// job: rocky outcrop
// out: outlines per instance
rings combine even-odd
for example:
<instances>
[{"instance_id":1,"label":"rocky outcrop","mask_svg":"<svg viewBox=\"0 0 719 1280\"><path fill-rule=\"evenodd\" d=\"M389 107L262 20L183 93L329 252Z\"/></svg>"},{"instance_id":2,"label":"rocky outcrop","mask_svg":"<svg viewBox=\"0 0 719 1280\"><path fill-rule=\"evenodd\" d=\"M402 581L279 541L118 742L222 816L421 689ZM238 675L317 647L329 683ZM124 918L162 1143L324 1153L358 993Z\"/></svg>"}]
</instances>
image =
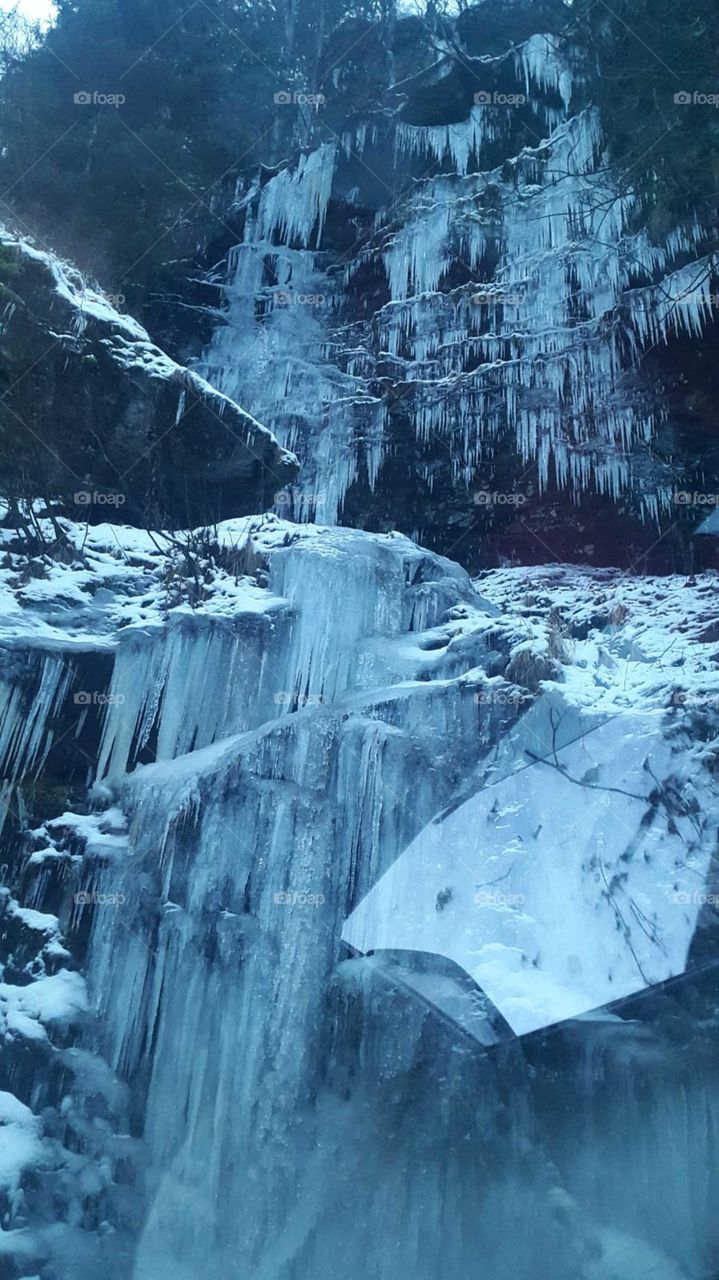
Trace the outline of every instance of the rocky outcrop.
<instances>
[{"instance_id":1,"label":"rocky outcrop","mask_svg":"<svg viewBox=\"0 0 719 1280\"><path fill-rule=\"evenodd\" d=\"M2 348L6 384L0 402L0 459L7 498L41 497L58 503L66 514L98 523L117 510L128 524L177 527L262 510L272 502L272 495L296 475L297 461L264 426L196 374L167 357L137 322L118 311L115 301L92 289L77 271L23 240L3 232L0 301L4 302Z\"/></svg>"}]
</instances>

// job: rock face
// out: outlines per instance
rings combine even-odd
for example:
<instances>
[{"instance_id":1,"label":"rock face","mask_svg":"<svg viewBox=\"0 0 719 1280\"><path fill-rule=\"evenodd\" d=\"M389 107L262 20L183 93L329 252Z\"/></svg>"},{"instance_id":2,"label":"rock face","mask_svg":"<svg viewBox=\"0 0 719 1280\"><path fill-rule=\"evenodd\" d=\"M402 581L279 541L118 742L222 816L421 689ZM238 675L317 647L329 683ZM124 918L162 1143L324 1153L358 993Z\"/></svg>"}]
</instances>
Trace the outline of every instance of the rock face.
<instances>
[{"instance_id":1,"label":"rock face","mask_svg":"<svg viewBox=\"0 0 719 1280\"><path fill-rule=\"evenodd\" d=\"M188 369L178 365L153 344L144 329L87 284L75 270L7 233L3 233L3 352L7 383L2 400L2 454L5 495L16 498L32 493L49 501L59 499L61 511L97 523L119 508L126 522L164 527L181 527L263 509L297 473L296 459L280 446L270 431Z\"/></svg>"}]
</instances>

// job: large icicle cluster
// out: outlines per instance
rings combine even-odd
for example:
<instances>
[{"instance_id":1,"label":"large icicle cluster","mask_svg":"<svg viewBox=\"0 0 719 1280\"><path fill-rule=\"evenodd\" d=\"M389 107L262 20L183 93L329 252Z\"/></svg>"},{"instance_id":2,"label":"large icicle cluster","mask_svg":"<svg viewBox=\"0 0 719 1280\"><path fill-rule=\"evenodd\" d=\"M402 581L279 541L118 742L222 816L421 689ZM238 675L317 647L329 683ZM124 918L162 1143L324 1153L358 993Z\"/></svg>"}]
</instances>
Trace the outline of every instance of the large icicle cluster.
<instances>
[{"instance_id":1,"label":"large icicle cluster","mask_svg":"<svg viewBox=\"0 0 719 1280\"><path fill-rule=\"evenodd\" d=\"M472 161L483 154L485 147L489 144L508 137L511 129L511 109L507 107L488 112L483 104L478 103L473 106L467 120L446 125L432 126L415 126L399 123L396 130L396 144L398 159L404 156L432 156L439 162L450 161L459 175L466 176ZM362 138L357 138L357 144L362 148Z\"/></svg>"},{"instance_id":2,"label":"large icicle cluster","mask_svg":"<svg viewBox=\"0 0 719 1280\"><path fill-rule=\"evenodd\" d=\"M0 748L3 777L0 799L0 832L5 821L17 780L21 775L38 775L42 769L55 736L51 727L53 718L65 702L77 674L61 653L28 647L24 651L5 653L5 669L0 687Z\"/></svg>"},{"instance_id":3,"label":"large icicle cluster","mask_svg":"<svg viewBox=\"0 0 719 1280\"><path fill-rule=\"evenodd\" d=\"M325 144L248 195L244 243L230 254L226 283L227 323L216 335L202 368L208 379L238 398L304 460L303 487L281 514L335 520L347 489L364 470L373 486L392 443L396 409L385 397L388 380L421 442L443 441L454 480L471 487L507 442L513 442L520 470L537 469L540 490L554 483L577 499L589 488L615 498L640 489L643 513L655 518L669 500L669 483L644 463L663 414L652 388L643 393L634 371L644 352L678 332L698 336L711 315L715 263L698 224L681 226L657 244L638 228L644 211L632 188L620 183L607 155L596 108L576 106L586 77L579 50L575 57L552 35L538 33L501 58L483 60L490 74L493 62L516 77L514 94L479 92L464 121L439 125L359 126L344 137L342 149ZM334 261L316 252L332 191L351 213L352 175L373 172L393 146L398 169L417 163L422 174L405 198L377 212L374 231ZM351 286L368 265L385 270L389 300L358 317ZM510 154L521 112L535 143ZM322 299L320 305L295 305L299 295ZM434 462L424 472L430 488L437 472ZM487 169L499 146L507 158Z\"/></svg>"},{"instance_id":4,"label":"large icicle cluster","mask_svg":"<svg viewBox=\"0 0 719 1280\"><path fill-rule=\"evenodd\" d=\"M393 300L378 315L381 347L395 355L401 375L412 391L416 429L422 437L439 436L450 443L453 468L469 484L503 432L513 432L523 464L538 461L541 488L551 479L576 495L591 487L618 497L630 484L633 457L651 439L658 422L657 409L634 392L626 374L643 350L677 331L698 335L709 316L714 263L708 256L681 267L681 258L701 256L702 231L694 224L673 235L665 246L654 246L645 233L632 231L638 204L632 194L618 192L608 174L597 113L590 108L556 126L547 141L516 156L509 181L500 170L457 179L445 176L427 179L413 201L413 219L392 237L384 256ZM442 292L442 281L458 265L474 278L468 285ZM646 496L656 507L669 495L655 492ZM489 278L477 285L491 259L495 262Z\"/></svg>"},{"instance_id":5,"label":"large icicle cluster","mask_svg":"<svg viewBox=\"0 0 719 1280\"><path fill-rule=\"evenodd\" d=\"M536 87L546 90L554 90L561 98L565 111L569 110L575 82L578 77L576 62L573 64L556 36L538 32L516 48L514 56L517 67L523 74L526 94L530 95Z\"/></svg>"},{"instance_id":6,"label":"large icicle cluster","mask_svg":"<svg viewBox=\"0 0 719 1280\"><path fill-rule=\"evenodd\" d=\"M297 169L284 169L245 197L247 212L244 240L230 252L224 289L227 302L227 324L217 331L202 361L202 374L229 397L235 392L265 422L273 422L282 443L302 456L302 483L277 493L276 508L281 516L336 523L345 493L358 474L357 436L381 437L385 411L380 397L369 393L366 382L334 359L331 318L338 300L317 253L307 246L320 241L335 168L335 147L326 144L300 160Z\"/></svg>"},{"instance_id":7,"label":"large icicle cluster","mask_svg":"<svg viewBox=\"0 0 719 1280\"><path fill-rule=\"evenodd\" d=\"M333 144L325 144L316 150L301 157L295 168L285 168L262 188L259 204L257 232L260 238L270 240L276 234L287 243L297 240L303 247L307 247L314 231L316 245L320 243L333 183L335 159L335 148Z\"/></svg>"}]
</instances>

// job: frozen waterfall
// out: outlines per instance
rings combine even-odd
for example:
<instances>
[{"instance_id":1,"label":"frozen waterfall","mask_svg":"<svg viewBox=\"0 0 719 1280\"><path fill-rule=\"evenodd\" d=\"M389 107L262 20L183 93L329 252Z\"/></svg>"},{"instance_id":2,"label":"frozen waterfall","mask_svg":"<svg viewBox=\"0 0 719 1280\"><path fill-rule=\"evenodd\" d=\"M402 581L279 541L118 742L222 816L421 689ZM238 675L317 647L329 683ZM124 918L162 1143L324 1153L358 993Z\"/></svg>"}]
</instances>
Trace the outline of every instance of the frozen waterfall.
<instances>
[{"instance_id":1,"label":"frozen waterfall","mask_svg":"<svg viewBox=\"0 0 719 1280\"><path fill-rule=\"evenodd\" d=\"M664 416L664 407L634 374L640 354L678 334L699 334L710 319L716 264L705 230L692 221L656 242L644 231L642 198L612 173L597 110L582 97L586 72L578 49L573 63L549 35L538 34L517 48L514 57L515 93L478 92L466 118L449 125L360 125L344 136L342 148L328 141L237 197L245 237L229 254L224 277L225 317L202 361L202 373L221 390L238 398L304 461L301 485L276 497L278 514L301 520L336 521L349 488L360 479L374 487L406 416L420 446L436 446L454 484L470 489L491 465L503 440L510 440L522 477L535 468L537 488L568 490L577 502L587 489L616 499L635 490L643 518L657 519L670 500L667 478L652 464L649 447ZM418 172L399 196L382 176L393 149L401 169ZM333 243L333 216L355 228L355 242L340 252ZM532 145L512 149L521 112L531 121ZM370 179L383 191L367 227ZM488 80L507 66L500 57L483 61ZM419 470L431 492L438 464L428 461Z\"/></svg>"},{"instance_id":2,"label":"frozen waterfall","mask_svg":"<svg viewBox=\"0 0 719 1280\"><path fill-rule=\"evenodd\" d=\"M405 540L310 528L284 545L288 526L267 522L252 534L269 555L271 592L286 601L292 615L276 709L261 726L249 729L238 705L235 736L135 770L119 788L120 804L129 817L130 860L100 874L99 891L119 890L128 902L123 914L96 916L88 975L110 1063L124 1078L143 1082L148 1205L133 1280L249 1274L265 1280L315 1280L347 1272L378 1277L543 1277L548 1250L558 1277L694 1276L708 1241L696 1219L712 1190L714 1129L703 1108L715 1095L710 1054L699 1060L687 1095L676 1087L677 1057L647 1024L601 1014L531 1046L505 1039L485 1057L440 1015L447 1007L343 951L340 939L347 914L362 909L381 926L369 945L452 954L517 1031L532 1030L635 992L685 967L718 811L716 793L672 707L672 672L660 692L651 656L661 642L649 632L636 639L634 659L605 686L596 640L580 641L551 697L524 692L487 671L512 671L528 639L455 566L420 552ZM402 932L413 921L414 901L477 959ZM590 1144L577 1149L574 1114L602 1135L601 1188ZM594 688L605 689L595 748L582 706ZM411 851L435 829L443 855L428 849L430 880ZM372 897L407 867L407 878L375 918ZM494 843L465 811L480 803L497 833ZM228 669L220 656L206 677L220 700ZM249 672L267 671L261 652L248 647L242 658ZM692 1190L676 1195L672 1181L692 1164ZM551 681L552 664L536 634L532 646ZM150 657L135 671L138 684L154 679ZM575 911L576 933L557 925ZM552 724L565 738L542 742ZM439 829L427 822L449 807Z\"/></svg>"},{"instance_id":3,"label":"frozen waterfall","mask_svg":"<svg viewBox=\"0 0 719 1280\"><path fill-rule=\"evenodd\" d=\"M614 167L593 95L589 54L541 31L477 58L486 88L441 102L462 50L443 41L438 15L429 68L389 86L386 98L334 129L302 116L302 146L235 187L211 279L221 319L191 374L69 268L53 266L51 300L73 302L72 336L111 313L124 375L145 366L178 417L199 387L222 431L230 399L241 427L227 458L208 443L197 455L214 479L257 461L260 487L198 516L203 528L147 528L72 518L49 500L4 503L0 525L0 936L0 1280L716 1280L719 1276L719 1046L717 941L719 800L719 585L715 573L657 577L563 563L466 571L467 495L502 472L511 498L523 483L538 495L563 496L607 495L645 520L659 520L672 498L656 445L667 409L637 365L654 347L700 336L711 318L717 269L711 238L697 220L650 237L642 195ZM425 547L402 503L437 493L445 557ZM299 479L269 495L285 449L300 458ZM433 88L420 111L406 83Z\"/></svg>"},{"instance_id":4,"label":"frozen waterfall","mask_svg":"<svg viewBox=\"0 0 719 1280\"><path fill-rule=\"evenodd\" d=\"M17 962L0 983L0 1008L13 1043L58 1064L67 1079L61 1111L41 1145L51 1196L22 1173L38 1157L40 1092L30 1113L12 1112L16 1137L3 1242L55 1280L163 1280L253 1275L258 1280L327 1280L342 1273L384 1280L545 1279L547 1256L557 1280L700 1280L719 1249L708 1208L716 1194L716 1029L702 1011L715 979L696 947L704 925L719 807L706 740L719 700L715 647L702 642L708 612L719 609L714 579L631 579L609 570L492 570L474 583L461 568L399 536L289 523L269 515L220 525L214 574L203 602L167 606L167 557L156 537L124 528L65 529L93 557L94 578L60 562L29 604L33 660L8 701L0 742L14 779L8 814L17 815L38 758L92 786L92 812L65 810L32 831L23 869L24 899L4 908ZM67 946L90 929L86 990ZM34 691L37 716L20 735L18 716ZM64 632L55 600L75 600ZM20 633L11 614L9 652ZM11 1082L28 1069L22 1052Z\"/></svg>"}]
</instances>

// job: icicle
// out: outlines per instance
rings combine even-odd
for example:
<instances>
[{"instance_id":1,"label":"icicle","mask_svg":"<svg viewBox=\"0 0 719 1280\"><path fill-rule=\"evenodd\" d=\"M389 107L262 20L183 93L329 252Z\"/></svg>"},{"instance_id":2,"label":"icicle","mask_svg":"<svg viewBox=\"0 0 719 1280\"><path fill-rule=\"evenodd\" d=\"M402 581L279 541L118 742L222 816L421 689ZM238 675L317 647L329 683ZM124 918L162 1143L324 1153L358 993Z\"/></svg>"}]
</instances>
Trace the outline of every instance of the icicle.
<instances>
[{"instance_id":1,"label":"icicle","mask_svg":"<svg viewBox=\"0 0 719 1280\"><path fill-rule=\"evenodd\" d=\"M512 434L524 466L537 461L541 487L553 478L577 500L587 487L619 495L631 481L624 458L651 441L661 410L629 397L622 379L644 350L676 330L697 336L711 315L716 263L704 253L705 237L696 220L673 230L662 245L635 229L641 210L636 196L613 185L596 108L566 118L554 107L549 135L491 172L471 172L486 145L510 134L514 107L476 103L465 121L441 126L398 125L394 141L399 155L431 157L449 171L416 183L397 229L381 209L375 214L376 243L364 244L343 269L344 295L308 245L327 208L337 156L333 147L321 147L248 197L245 241L228 256L227 327L217 332L204 359L206 376L268 426L303 461L303 483L275 505L280 514L299 521L340 519L346 491L364 471L371 486L376 484L390 439L386 413L371 384L378 365L390 360L393 376L407 386L402 398L421 442L438 435L449 443L453 480L471 485L486 443ZM514 51L515 67L527 93L556 92L569 107L576 64L549 35L538 34ZM372 316L342 325L343 310L358 273L382 260L391 299ZM343 139L348 157L376 141L377 131L359 126ZM475 281L448 292L448 279L464 269ZM321 299L319 305L295 305L298 296Z\"/></svg>"},{"instance_id":2,"label":"icicle","mask_svg":"<svg viewBox=\"0 0 719 1280\"><path fill-rule=\"evenodd\" d=\"M514 58L518 69L523 73L527 95L530 95L535 86L543 90L552 89L559 93L566 112L569 108L573 90L574 74L577 58L577 50L572 50L573 57L561 46L557 37L545 34L534 34L514 51Z\"/></svg>"},{"instance_id":3,"label":"icicle","mask_svg":"<svg viewBox=\"0 0 719 1280\"><path fill-rule=\"evenodd\" d=\"M297 239L303 248L308 246L313 232L316 227L315 244L319 246L331 192L336 158L335 143L326 143L308 155L301 156L296 168L287 168L271 179L262 189L257 222L258 236L270 240L276 233L290 242Z\"/></svg>"}]
</instances>

